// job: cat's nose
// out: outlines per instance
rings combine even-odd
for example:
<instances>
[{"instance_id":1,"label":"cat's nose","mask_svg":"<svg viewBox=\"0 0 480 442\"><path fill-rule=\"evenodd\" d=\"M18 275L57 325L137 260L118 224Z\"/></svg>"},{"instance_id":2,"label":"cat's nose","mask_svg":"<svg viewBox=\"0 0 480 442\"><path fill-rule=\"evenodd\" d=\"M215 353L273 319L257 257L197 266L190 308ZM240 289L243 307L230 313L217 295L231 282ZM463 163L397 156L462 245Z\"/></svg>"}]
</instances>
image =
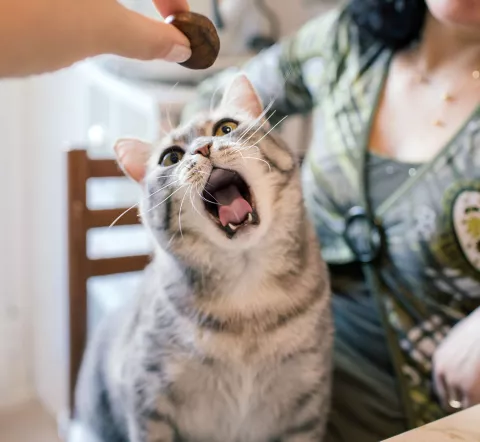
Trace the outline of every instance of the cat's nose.
<instances>
[{"instance_id":1,"label":"cat's nose","mask_svg":"<svg viewBox=\"0 0 480 442\"><path fill-rule=\"evenodd\" d=\"M195 149L194 153L197 154L199 154L205 157L208 157L210 153L211 143L208 143L203 146L199 147L200 148Z\"/></svg>"}]
</instances>

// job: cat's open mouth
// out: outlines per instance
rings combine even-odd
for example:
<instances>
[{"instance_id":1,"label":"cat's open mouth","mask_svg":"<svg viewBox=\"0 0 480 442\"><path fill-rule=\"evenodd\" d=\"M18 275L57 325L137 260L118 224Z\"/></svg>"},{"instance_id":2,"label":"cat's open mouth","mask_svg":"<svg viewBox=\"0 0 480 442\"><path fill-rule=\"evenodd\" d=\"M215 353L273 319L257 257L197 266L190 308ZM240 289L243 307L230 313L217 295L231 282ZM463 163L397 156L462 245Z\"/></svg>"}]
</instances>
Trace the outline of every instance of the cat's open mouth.
<instances>
[{"instance_id":1,"label":"cat's open mouth","mask_svg":"<svg viewBox=\"0 0 480 442\"><path fill-rule=\"evenodd\" d=\"M203 191L204 204L207 211L219 227L231 238L241 229L250 224L258 224L259 222L255 207L254 199L249 187L245 181L237 172L230 170L218 168L214 168Z\"/></svg>"}]
</instances>

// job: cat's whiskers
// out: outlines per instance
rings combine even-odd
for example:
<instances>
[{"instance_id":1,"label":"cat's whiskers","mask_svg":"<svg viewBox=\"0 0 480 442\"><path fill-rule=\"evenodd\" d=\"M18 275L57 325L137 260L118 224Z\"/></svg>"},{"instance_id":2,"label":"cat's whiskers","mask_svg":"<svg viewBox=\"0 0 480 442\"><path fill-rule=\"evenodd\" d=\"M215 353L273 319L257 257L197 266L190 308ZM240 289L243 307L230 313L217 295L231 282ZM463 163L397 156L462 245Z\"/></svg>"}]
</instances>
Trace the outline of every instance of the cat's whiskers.
<instances>
[{"instance_id":1,"label":"cat's whiskers","mask_svg":"<svg viewBox=\"0 0 480 442\"><path fill-rule=\"evenodd\" d=\"M267 136L279 125L289 117L290 116L286 115L264 134L255 144L258 144Z\"/></svg>"},{"instance_id":2,"label":"cat's whiskers","mask_svg":"<svg viewBox=\"0 0 480 442\"><path fill-rule=\"evenodd\" d=\"M140 203L136 203L127 209L123 212L109 225L108 229L114 227L117 222L130 211L138 206L139 206Z\"/></svg>"},{"instance_id":3,"label":"cat's whiskers","mask_svg":"<svg viewBox=\"0 0 480 442\"><path fill-rule=\"evenodd\" d=\"M157 181L161 182L161 178L171 178L180 179L180 176L177 174L171 174L173 175L168 175L162 176L160 175L156 176ZM164 179L163 181L165 181Z\"/></svg>"},{"instance_id":4,"label":"cat's whiskers","mask_svg":"<svg viewBox=\"0 0 480 442\"><path fill-rule=\"evenodd\" d=\"M244 131L237 142L240 142L247 133L249 131L265 116L272 107L278 96L274 96L265 107L264 110ZM291 65L287 70L284 77L283 81L283 85L285 85L289 79L290 75L292 75L294 70ZM262 126L275 114L276 110L274 110L270 116L262 123ZM274 127L284 120L289 116L285 116L282 120L274 126Z\"/></svg>"},{"instance_id":5,"label":"cat's whiskers","mask_svg":"<svg viewBox=\"0 0 480 442\"><path fill-rule=\"evenodd\" d=\"M244 162L246 162L245 160L251 159L263 162L268 166L269 170L270 173L271 171L271 165L265 160L261 158L255 157L245 156L239 151L244 149L239 149L234 151L239 154ZM258 146L252 145L250 146L246 146L246 148L256 147L259 151Z\"/></svg>"},{"instance_id":6,"label":"cat's whiskers","mask_svg":"<svg viewBox=\"0 0 480 442\"><path fill-rule=\"evenodd\" d=\"M198 167L194 167L186 171L186 177L184 177L185 181L189 182L191 184L195 184L196 181L201 181L202 179L197 177L197 174L202 174L208 176L210 176L210 174L202 171L197 168Z\"/></svg>"},{"instance_id":7,"label":"cat's whiskers","mask_svg":"<svg viewBox=\"0 0 480 442\"><path fill-rule=\"evenodd\" d=\"M166 245L166 247L164 248L168 249L175 238L179 232L175 231Z\"/></svg>"},{"instance_id":8,"label":"cat's whiskers","mask_svg":"<svg viewBox=\"0 0 480 442\"><path fill-rule=\"evenodd\" d=\"M232 147L238 152L241 151L243 151L254 148L258 151L260 151L260 148L255 144L251 145L247 145L243 144L241 145Z\"/></svg>"},{"instance_id":9,"label":"cat's whiskers","mask_svg":"<svg viewBox=\"0 0 480 442\"><path fill-rule=\"evenodd\" d=\"M223 153L223 160L226 164L227 163L233 158L235 158L234 152L231 152L235 150L236 142L231 143L233 144L228 144L221 146L218 150L218 152Z\"/></svg>"},{"instance_id":10,"label":"cat's whiskers","mask_svg":"<svg viewBox=\"0 0 480 442\"><path fill-rule=\"evenodd\" d=\"M239 138L237 142L241 142L244 136L258 124L267 113L269 111L273 104L274 100L272 100L265 108L263 112L244 130L242 134ZM264 125L271 117L275 112L275 109L270 116L264 120L260 127Z\"/></svg>"},{"instance_id":11,"label":"cat's whiskers","mask_svg":"<svg viewBox=\"0 0 480 442\"><path fill-rule=\"evenodd\" d=\"M262 119L272 107L274 101L272 100L265 108L259 116L252 121L242 133L239 139L240 142L243 138L243 137L247 135L249 131L253 129Z\"/></svg>"},{"instance_id":12,"label":"cat's whiskers","mask_svg":"<svg viewBox=\"0 0 480 442\"><path fill-rule=\"evenodd\" d=\"M275 113L275 111L274 111L253 133L245 140L240 144L244 145L249 142L252 137L272 118ZM268 130L270 131L276 127L288 117L289 116L285 116L271 128ZM264 136L260 139L263 140ZM260 142L258 140L256 144Z\"/></svg>"},{"instance_id":13,"label":"cat's whiskers","mask_svg":"<svg viewBox=\"0 0 480 442\"><path fill-rule=\"evenodd\" d=\"M162 178L177 177L178 179L178 175L176 172L175 174L167 175L159 175L155 176L158 178Z\"/></svg>"},{"instance_id":14,"label":"cat's whiskers","mask_svg":"<svg viewBox=\"0 0 480 442\"><path fill-rule=\"evenodd\" d=\"M275 109L270 115L268 118L264 119L264 120L253 133L252 132L246 140L242 140L243 137L241 137L238 141L238 143L243 143L241 144L247 143L266 123L272 118L276 111Z\"/></svg>"},{"instance_id":15,"label":"cat's whiskers","mask_svg":"<svg viewBox=\"0 0 480 442\"><path fill-rule=\"evenodd\" d=\"M200 212L195 205L194 199L192 193L193 185L191 185L189 190L190 195L190 199L192 206L197 213L203 218L206 219ZM198 193L198 185L197 186L196 184L195 189Z\"/></svg>"},{"instance_id":16,"label":"cat's whiskers","mask_svg":"<svg viewBox=\"0 0 480 442\"><path fill-rule=\"evenodd\" d=\"M189 189L188 188L185 192L180 205L179 214L179 228L182 239L183 239L183 233L181 225L181 217L183 204L186 197ZM191 189L192 185L191 183L189 188Z\"/></svg>"},{"instance_id":17,"label":"cat's whiskers","mask_svg":"<svg viewBox=\"0 0 480 442\"><path fill-rule=\"evenodd\" d=\"M251 148L255 148L258 152L260 149L255 145L246 145L248 146L243 145L239 147L235 146L232 146L232 152L233 152L241 157L241 158L245 163L245 159L248 159L253 157L249 157L242 154L242 151L244 151Z\"/></svg>"},{"instance_id":18,"label":"cat's whiskers","mask_svg":"<svg viewBox=\"0 0 480 442\"><path fill-rule=\"evenodd\" d=\"M206 202L217 205L221 205L212 194L205 189L203 190L207 193L215 200L215 202L208 200L202 195L200 193L197 187L197 192L201 199L205 201Z\"/></svg>"},{"instance_id":19,"label":"cat's whiskers","mask_svg":"<svg viewBox=\"0 0 480 442\"><path fill-rule=\"evenodd\" d=\"M185 184L183 185L174 191L166 198L159 203L147 210L148 211L143 214L144 215L157 208L162 204L164 203L175 194L181 190L189 184Z\"/></svg>"},{"instance_id":20,"label":"cat's whiskers","mask_svg":"<svg viewBox=\"0 0 480 442\"><path fill-rule=\"evenodd\" d=\"M254 160L260 161L265 163L268 167L270 172L272 171L270 163L269 163L265 160L261 158L255 157L243 156L242 154L242 158L245 160L249 159Z\"/></svg>"},{"instance_id":21,"label":"cat's whiskers","mask_svg":"<svg viewBox=\"0 0 480 442\"><path fill-rule=\"evenodd\" d=\"M220 150L223 151L224 157L224 161L228 162L229 147L231 146L227 145L222 149ZM228 138L231 138L231 134L230 137Z\"/></svg>"},{"instance_id":22,"label":"cat's whiskers","mask_svg":"<svg viewBox=\"0 0 480 442\"><path fill-rule=\"evenodd\" d=\"M177 183L177 182L181 180L177 180L165 186L164 186L145 197L140 200L139 202L133 205L120 214L109 226L108 229L114 227L117 222L127 213L131 210L139 206L142 202L147 200L153 196L157 193L172 185Z\"/></svg>"},{"instance_id":23,"label":"cat's whiskers","mask_svg":"<svg viewBox=\"0 0 480 442\"><path fill-rule=\"evenodd\" d=\"M144 201L146 201L153 196L159 192L167 188L180 182L180 179L176 179L178 180L173 181L162 187L156 190L145 197L141 199L140 203L136 203L139 204Z\"/></svg>"},{"instance_id":24,"label":"cat's whiskers","mask_svg":"<svg viewBox=\"0 0 480 442\"><path fill-rule=\"evenodd\" d=\"M238 146L237 145L237 150L240 151L244 151L250 149L254 147L258 149L256 150L259 150L259 148L256 144L248 144L245 142Z\"/></svg>"},{"instance_id":25,"label":"cat's whiskers","mask_svg":"<svg viewBox=\"0 0 480 442\"><path fill-rule=\"evenodd\" d=\"M242 149L234 149L234 152L239 155L240 155L240 156L245 163L245 158L243 154L241 152Z\"/></svg>"}]
</instances>

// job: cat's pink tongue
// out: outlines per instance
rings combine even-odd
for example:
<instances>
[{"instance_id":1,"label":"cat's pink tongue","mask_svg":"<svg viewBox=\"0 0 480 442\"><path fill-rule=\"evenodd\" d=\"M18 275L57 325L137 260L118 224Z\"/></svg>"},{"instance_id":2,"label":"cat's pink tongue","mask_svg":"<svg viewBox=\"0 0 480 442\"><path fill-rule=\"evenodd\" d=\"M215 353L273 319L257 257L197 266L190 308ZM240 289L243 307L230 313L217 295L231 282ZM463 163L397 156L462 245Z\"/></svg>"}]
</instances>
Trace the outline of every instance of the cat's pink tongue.
<instances>
[{"instance_id":1,"label":"cat's pink tongue","mask_svg":"<svg viewBox=\"0 0 480 442\"><path fill-rule=\"evenodd\" d=\"M238 189L235 185L231 185L214 193L214 197L219 204L218 210L219 220L224 227L230 223L239 225L247 219L248 214L252 212L252 207L241 195Z\"/></svg>"}]
</instances>

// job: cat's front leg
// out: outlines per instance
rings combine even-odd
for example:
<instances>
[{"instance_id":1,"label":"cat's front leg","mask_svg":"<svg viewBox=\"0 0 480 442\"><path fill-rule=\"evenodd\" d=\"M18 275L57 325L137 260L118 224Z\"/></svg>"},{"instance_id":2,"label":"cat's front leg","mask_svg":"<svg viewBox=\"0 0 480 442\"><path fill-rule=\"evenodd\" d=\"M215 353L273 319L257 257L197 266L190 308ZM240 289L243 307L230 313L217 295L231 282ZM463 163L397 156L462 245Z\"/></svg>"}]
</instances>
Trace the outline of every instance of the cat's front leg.
<instances>
[{"instance_id":1,"label":"cat's front leg","mask_svg":"<svg viewBox=\"0 0 480 442\"><path fill-rule=\"evenodd\" d=\"M314 421L308 422L303 426L301 426L289 429L285 435L281 438L281 442L322 442L323 438L324 430L324 424L318 416Z\"/></svg>"},{"instance_id":2,"label":"cat's front leg","mask_svg":"<svg viewBox=\"0 0 480 442\"><path fill-rule=\"evenodd\" d=\"M328 393L321 394L320 389L317 389L301 396L297 400L294 409L291 410L292 416L292 420L290 424L285 430L280 442L323 442L328 415L329 403Z\"/></svg>"},{"instance_id":3,"label":"cat's front leg","mask_svg":"<svg viewBox=\"0 0 480 442\"><path fill-rule=\"evenodd\" d=\"M175 442L175 430L166 417L155 411L133 418L129 422L129 442Z\"/></svg>"}]
</instances>

